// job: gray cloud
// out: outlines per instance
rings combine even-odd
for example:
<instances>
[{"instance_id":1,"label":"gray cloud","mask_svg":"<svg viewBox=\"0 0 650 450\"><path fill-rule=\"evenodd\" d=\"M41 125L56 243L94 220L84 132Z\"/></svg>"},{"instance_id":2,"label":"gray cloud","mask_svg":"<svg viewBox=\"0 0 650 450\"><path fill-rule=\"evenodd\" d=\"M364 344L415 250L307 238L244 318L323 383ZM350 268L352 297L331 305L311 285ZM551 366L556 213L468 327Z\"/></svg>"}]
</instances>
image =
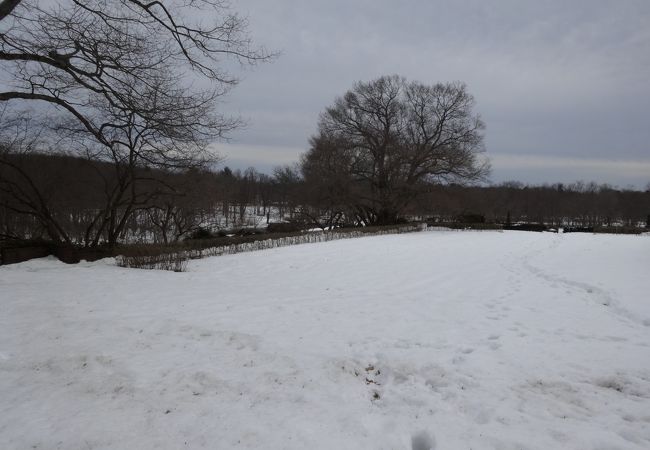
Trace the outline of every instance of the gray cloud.
<instances>
[{"instance_id":1,"label":"gray cloud","mask_svg":"<svg viewBox=\"0 0 650 450\"><path fill-rule=\"evenodd\" d=\"M467 83L487 124L486 147L493 160L494 180L513 179L535 182L571 176L618 184L644 186L644 173L631 173L614 164L607 168L588 161L615 161L648 163L650 159L650 135L647 107L650 102L650 3L646 0L526 1L516 0L408 1L402 2L359 0L355 1L239 0L234 7L248 16L255 41L283 52L277 61L243 73L243 79L224 107L249 119L251 125L233 136L235 145L249 150L239 159L254 162L257 147L261 165L283 164L290 153L307 148L307 139L315 130L319 112L358 81L394 73L424 82L461 80ZM514 155L537 163L518 170L503 163ZM571 161L572 172L549 162L563 159ZM228 148L233 165L238 161L237 146Z\"/></svg>"}]
</instances>

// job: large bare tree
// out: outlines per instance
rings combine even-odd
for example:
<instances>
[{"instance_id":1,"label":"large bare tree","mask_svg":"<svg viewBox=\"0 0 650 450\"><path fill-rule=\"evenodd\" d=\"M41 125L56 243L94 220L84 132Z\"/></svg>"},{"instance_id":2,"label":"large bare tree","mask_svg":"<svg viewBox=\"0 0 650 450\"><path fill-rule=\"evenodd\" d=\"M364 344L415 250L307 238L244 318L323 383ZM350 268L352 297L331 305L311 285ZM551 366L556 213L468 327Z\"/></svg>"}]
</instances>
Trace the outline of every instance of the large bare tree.
<instances>
[{"instance_id":1,"label":"large bare tree","mask_svg":"<svg viewBox=\"0 0 650 450\"><path fill-rule=\"evenodd\" d=\"M230 11L227 2L218 0L164 1L143 2L138 0L66 0L55 2L32 0L2 0L0 4L0 61L11 76L10 87L0 94L0 100L36 100L56 105L74 116L101 141L103 123L94 121L87 109L99 97L115 108L130 110L151 121L158 120L154 112L132 104L133 83L144 85L159 83L161 70L167 71L169 79L178 85L192 73L204 76L211 83L201 99L206 100L221 95L238 82L236 78L223 69L223 58L232 57L243 63L252 63L268 59L270 55L263 50L253 48L246 33L246 21ZM173 97L175 91L157 93Z\"/></svg>"},{"instance_id":2,"label":"large bare tree","mask_svg":"<svg viewBox=\"0 0 650 450\"><path fill-rule=\"evenodd\" d=\"M318 134L311 138L311 148L303 159L303 173L307 182L326 183L330 180L348 184L345 189L335 189L338 204L344 195L362 222L378 224L393 223L418 194L422 185L436 181L472 181L484 179L489 170L489 164L479 156L484 151L483 140L484 125L479 116L473 112L474 100L462 83L426 85L395 76L385 76L366 83L360 82L321 114Z\"/></svg>"},{"instance_id":3,"label":"large bare tree","mask_svg":"<svg viewBox=\"0 0 650 450\"><path fill-rule=\"evenodd\" d=\"M246 20L232 12L227 2L219 0L166 0L147 2L136 0L64 0L57 2L30 0L1 0L0 5L0 64L9 77L0 93L0 102L23 105L44 104L49 125L55 129L68 148L82 149L91 158L114 163L115 174L106 181L106 206L96 212L86 245L98 245L102 238L114 245L129 216L155 194L160 186L147 193L138 188L143 166L173 169L194 167L215 161L215 156L209 150L209 144L239 125L240 120L218 113L218 102L239 80L226 69L234 61L240 64L253 64L273 57L262 48L255 48L248 37Z\"/></svg>"}]
</instances>

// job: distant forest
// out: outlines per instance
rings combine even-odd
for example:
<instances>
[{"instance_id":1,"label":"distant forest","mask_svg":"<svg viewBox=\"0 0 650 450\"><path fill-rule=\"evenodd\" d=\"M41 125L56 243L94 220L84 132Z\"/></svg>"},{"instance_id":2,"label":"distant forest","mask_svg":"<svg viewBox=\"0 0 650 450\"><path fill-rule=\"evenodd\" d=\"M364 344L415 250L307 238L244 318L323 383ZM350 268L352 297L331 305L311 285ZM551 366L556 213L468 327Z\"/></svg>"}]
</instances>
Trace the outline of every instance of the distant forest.
<instances>
[{"instance_id":1,"label":"distant forest","mask_svg":"<svg viewBox=\"0 0 650 450\"><path fill-rule=\"evenodd\" d=\"M189 238L201 238L241 229L265 229L268 225L282 231L312 228L331 229L338 227L374 225L373 218L358 203L358 194L347 196L352 190L342 184L335 193L328 192L320 183L305 177L298 165L277 168L272 176L251 169L233 171L226 167L219 170L170 170L139 168L129 183L124 183L114 165L72 156L32 153L19 154L4 151L0 168L0 239L5 240L45 240L87 247L139 242L170 243ZM647 228L650 211L650 191L621 190L610 186L582 182L536 186L509 182L490 186L471 186L425 183L418 186L419 194L400 214L396 222L416 220L442 225L457 224L494 224L541 223L549 226L604 227L614 231L624 228Z\"/></svg>"}]
</instances>

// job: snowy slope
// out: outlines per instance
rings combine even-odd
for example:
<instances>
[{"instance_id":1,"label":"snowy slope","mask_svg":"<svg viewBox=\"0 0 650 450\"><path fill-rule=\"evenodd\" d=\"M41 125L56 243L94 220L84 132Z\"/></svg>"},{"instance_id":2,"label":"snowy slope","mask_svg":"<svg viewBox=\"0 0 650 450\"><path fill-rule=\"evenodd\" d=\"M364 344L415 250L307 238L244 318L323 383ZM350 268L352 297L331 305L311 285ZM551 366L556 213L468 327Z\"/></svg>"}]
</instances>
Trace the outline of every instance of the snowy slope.
<instances>
[{"instance_id":1,"label":"snowy slope","mask_svg":"<svg viewBox=\"0 0 650 450\"><path fill-rule=\"evenodd\" d=\"M516 232L427 232L313 244L193 261L187 273L120 269L111 260L68 266L48 258L0 268L0 449L115 449L243 448L392 449L650 449L650 236L563 235Z\"/></svg>"}]
</instances>

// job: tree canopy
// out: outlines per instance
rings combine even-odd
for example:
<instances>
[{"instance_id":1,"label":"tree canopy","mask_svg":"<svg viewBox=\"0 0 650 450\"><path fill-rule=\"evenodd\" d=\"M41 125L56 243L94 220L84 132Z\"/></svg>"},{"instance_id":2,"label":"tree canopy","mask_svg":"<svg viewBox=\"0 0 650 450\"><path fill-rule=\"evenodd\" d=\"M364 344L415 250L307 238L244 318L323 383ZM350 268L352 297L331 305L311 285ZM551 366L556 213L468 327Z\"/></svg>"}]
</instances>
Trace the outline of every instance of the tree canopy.
<instances>
[{"instance_id":1,"label":"tree canopy","mask_svg":"<svg viewBox=\"0 0 650 450\"><path fill-rule=\"evenodd\" d=\"M408 82L400 76L384 76L369 82L359 82L320 115L317 135L311 138L309 151L303 157L302 168L306 181L319 186L320 192L331 192L333 203L349 207L366 223L383 224L396 222L400 214L428 183L447 181L462 182L483 180L489 172L489 164L479 156L484 151L483 138L484 122L473 112L474 100L463 83L442 83L427 85L417 82Z\"/></svg>"}]
</instances>

